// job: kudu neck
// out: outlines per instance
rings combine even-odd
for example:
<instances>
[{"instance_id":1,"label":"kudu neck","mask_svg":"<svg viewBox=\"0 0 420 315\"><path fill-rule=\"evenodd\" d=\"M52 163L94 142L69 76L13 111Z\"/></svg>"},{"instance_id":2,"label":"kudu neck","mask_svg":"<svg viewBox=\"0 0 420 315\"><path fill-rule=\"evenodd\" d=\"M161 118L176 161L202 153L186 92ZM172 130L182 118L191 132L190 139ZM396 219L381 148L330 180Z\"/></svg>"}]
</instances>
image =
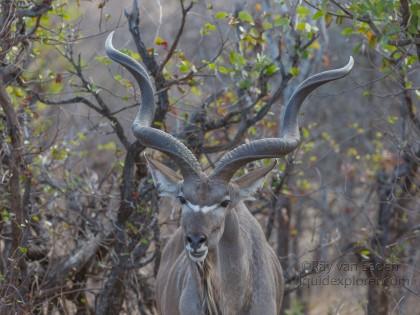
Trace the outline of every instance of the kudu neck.
<instances>
[{"instance_id":1,"label":"kudu neck","mask_svg":"<svg viewBox=\"0 0 420 315\"><path fill-rule=\"evenodd\" d=\"M209 254L207 258L212 265L218 270L223 269L223 264L229 263L231 264L233 263L237 266L241 264L245 263L242 258L244 256L246 249L244 242L244 238L241 234L241 230L239 222L238 214L238 210L235 208L229 210L229 212L226 216L225 221L224 232L216 248L209 250Z\"/></svg>"},{"instance_id":2,"label":"kudu neck","mask_svg":"<svg viewBox=\"0 0 420 315\"><path fill-rule=\"evenodd\" d=\"M225 219L225 224L224 231L223 235L221 239L221 243L224 245L232 246L233 247L237 247L237 245L242 245L240 232L240 228L237 208L233 208L235 209L230 209Z\"/></svg>"}]
</instances>

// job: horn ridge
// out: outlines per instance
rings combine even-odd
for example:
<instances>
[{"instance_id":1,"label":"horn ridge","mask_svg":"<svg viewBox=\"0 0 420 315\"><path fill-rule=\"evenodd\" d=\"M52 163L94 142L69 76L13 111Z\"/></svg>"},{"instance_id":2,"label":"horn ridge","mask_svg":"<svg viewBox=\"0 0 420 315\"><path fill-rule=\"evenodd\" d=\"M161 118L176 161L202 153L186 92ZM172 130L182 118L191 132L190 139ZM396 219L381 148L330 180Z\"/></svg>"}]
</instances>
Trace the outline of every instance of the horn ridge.
<instances>
[{"instance_id":1,"label":"horn ridge","mask_svg":"<svg viewBox=\"0 0 420 315\"><path fill-rule=\"evenodd\" d=\"M251 143L243 144L228 152L218 161L213 172L212 177L216 177L225 181L229 181L230 179L239 168L252 161L267 158L274 158L283 156L293 151L299 144L301 140L300 135L298 121L298 114L301 106L308 95L314 90L325 83L342 78L349 74L354 65L354 61L351 56L347 65L341 68L326 71L313 75L302 82L297 88L289 100L285 108L282 121L281 138L268 138L251 141Z\"/></svg>"},{"instance_id":2,"label":"horn ridge","mask_svg":"<svg viewBox=\"0 0 420 315\"><path fill-rule=\"evenodd\" d=\"M190 150L180 141L171 135L161 130L151 127L154 118L155 108L154 94L155 92L149 75L144 67L138 62L129 56L122 53L113 47L112 41L114 32L111 32L108 36L105 43L105 49L106 53L110 59L120 64L130 72L136 80L141 90L141 100L139 108L132 126L132 131L135 136L145 147L149 147L165 153L171 157L180 169L184 179L197 176L201 172L201 168L199 162Z\"/></svg>"}]
</instances>

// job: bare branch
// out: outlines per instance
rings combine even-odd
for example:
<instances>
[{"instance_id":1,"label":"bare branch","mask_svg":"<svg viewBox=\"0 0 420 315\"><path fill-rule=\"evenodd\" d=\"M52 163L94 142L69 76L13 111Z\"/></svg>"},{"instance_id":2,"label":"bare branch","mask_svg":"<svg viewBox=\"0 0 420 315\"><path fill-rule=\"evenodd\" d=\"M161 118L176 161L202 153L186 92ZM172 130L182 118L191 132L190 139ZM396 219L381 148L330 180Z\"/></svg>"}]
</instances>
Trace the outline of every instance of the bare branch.
<instances>
[{"instance_id":1,"label":"bare branch","mask_svg":"<svg viewBox=\"0 0 420 315\"><path fill-rule=\"evenodd\" d=\"M24 258L23 252L18 249L24 244L27 227L26 223L27 219L27 209L23 207L21 192L21 188L20 177L24 174L26 169L23 157L23 146L21 126L18 119L17 115L9 96L3 83L3 78L0 76L0 105L5 113L7 125L7 130L11 140L10 157L9 161L10 175L9 187L10 201L10 209L14 216L12 223L11 246L10 255L7 268L8 272L6 276L10 285L19 287L19 277L24 276L26 265ZM22 290L18 289L19 294L23 294ZM9 293L2 292L3 295Z\"/></svg>"},{"instance_id":2,"label":"bare branch","mask_svg":"<svg viewBox=\"0 0 420 315\"><path fill-rule=\"evenodd\" d=\"M184 5L184 0L180 0L182 11L182 13L181 24L175 37L175 39L169 50L169 51L164 60L161 64L159 68L159 72L162 72L163 69L167 63L171 58L177 47L180 39L184 31L186 20L188 13L192 8L194 3L194 1L190 1L192 2L186 7Z\"/></svg>"}]
</instances>

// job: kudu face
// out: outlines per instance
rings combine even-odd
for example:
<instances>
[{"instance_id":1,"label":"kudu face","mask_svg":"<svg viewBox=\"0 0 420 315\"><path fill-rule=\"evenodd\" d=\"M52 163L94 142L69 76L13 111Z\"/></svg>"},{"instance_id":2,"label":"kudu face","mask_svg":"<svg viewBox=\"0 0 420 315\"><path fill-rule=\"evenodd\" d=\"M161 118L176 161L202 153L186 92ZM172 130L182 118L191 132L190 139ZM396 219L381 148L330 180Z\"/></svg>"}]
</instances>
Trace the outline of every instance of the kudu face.
<instances>
[{"instance_id":1,"label":"kudu face","mask_svg":"<svg viewBox=\"0 0 420 315\"><path fill-rule=\"evenodd\" d=\"M262 186L265 175L273 168L274 163L267 167L259 168L237 179L227 183L221 180L213 179L204 174L189 180L184 180L172 170L157 161L148 159L148 166L153 178L155 185L158 189L161 196L169 196L175 198L181 209L181 225L184 233L185 249L189 258L195 262L200 262L204 261L209 251L216 248L223 234L225 225L225 218L228 213L238 202L251 199L256 190Z\"/></svg>"},{"instance_id":2,"label":"kudu face","mask_svg":"<svg viewBox=\"0 0 420 315\"><path fill-rule=\"evenodd\" d=\"M206 257L208 250L216 247L223 233L226 214L231 206L232 201L232 197L229 192L229 186L224 183L213 183L207 176L202 176L193 181L184 182L180 187L177 197L178 201L181 205L181 224L185 238L185 243L188 256L194 261L203 261Z\"/></svg>"}]
</instances>

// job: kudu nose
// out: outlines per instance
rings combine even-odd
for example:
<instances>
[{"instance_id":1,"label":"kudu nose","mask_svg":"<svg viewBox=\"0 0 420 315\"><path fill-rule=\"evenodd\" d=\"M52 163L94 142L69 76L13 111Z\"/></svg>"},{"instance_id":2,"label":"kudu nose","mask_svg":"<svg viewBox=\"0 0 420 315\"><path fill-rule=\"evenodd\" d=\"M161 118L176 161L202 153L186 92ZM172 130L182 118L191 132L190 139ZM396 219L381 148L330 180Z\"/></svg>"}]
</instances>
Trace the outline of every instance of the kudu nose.
<instances>
[{"instance_id":1,"label":"kudu nose","mask_svg":"<svg viewBox=\"0 0 420 315\"><path fill-rule=\"evenodd\" d=\"M186 236L186 240L190 246L193 250L198 250L201 246L207 242L207 237L203 234L189 234Z\"/></svg>"}]
</instances>

